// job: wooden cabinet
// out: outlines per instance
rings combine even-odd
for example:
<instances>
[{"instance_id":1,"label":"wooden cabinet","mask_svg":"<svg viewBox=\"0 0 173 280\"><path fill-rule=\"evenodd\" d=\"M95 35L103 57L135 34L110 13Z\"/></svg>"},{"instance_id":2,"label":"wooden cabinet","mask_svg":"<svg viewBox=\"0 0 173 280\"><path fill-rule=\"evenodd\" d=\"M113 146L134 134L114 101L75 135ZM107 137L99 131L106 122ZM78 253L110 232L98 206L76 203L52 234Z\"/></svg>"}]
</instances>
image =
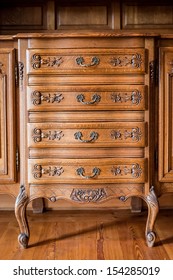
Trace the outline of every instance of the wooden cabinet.
<instances>
[{"instance_id":1,"label":"wooden cabinet","mask_svg":"<svg viewBox=\"0 0 173 280\"><path fill-rule=\"evenodd\" d=\"M75 34L70 33L58 34L49 34L41 36L37 35L19 35L19 58L23 66L23 75L20 81L20 126L21 134L20 138L21 148L21 188L16 203L15 210L20 229L19 241L23 247L27 247L29 238L29 230L26 217L26 206L36 198L44 197L52 202L63 199L82 204L90 203L93 207L97 204L116 198L123 202L130 197L136 197L141 198L146 202L149 209L145 235L148 246L153 246L155 239L153 228L158 209L158 205L152 184L153 153L152 148L152 108L151 101L153 97L152 86L152 62L154 58L154 42L153 38L123 36L120 38L116 33L110 36L99 33L93 36L93 33Z\"/></svg>"},{"instance_id":2,"label":"wooden cabinet","mask_svg":"<svg viewBox=\"0 0 173 280\"><path fill-rule=\"evenodd\" d=\"M4 38L0 40L4 42L0 44L3 46L0 49L0 194L9 194L15 197L17 194L17 188L15 187L16 177L16 152L17 152L15 127L16 123L15 114L15 52L14 48L10 47L4 47L5 43ZM10 43L6 44L10 46Z\"/></svg>"}]
</instances>

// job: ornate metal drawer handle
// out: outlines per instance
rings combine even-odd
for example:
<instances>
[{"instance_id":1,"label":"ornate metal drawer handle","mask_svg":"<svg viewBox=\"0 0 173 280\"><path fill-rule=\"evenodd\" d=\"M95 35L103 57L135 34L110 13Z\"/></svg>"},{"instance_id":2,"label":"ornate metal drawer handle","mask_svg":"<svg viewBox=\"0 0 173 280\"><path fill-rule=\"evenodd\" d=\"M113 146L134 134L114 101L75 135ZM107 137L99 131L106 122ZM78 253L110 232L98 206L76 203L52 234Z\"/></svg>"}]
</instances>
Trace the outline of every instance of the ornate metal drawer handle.
<instances>
[{"instance_id":1,"label":"ornate metal drawer handle","mask_svg":"<svg viewBox=\"0 0 173 280\"><path fill-rule=\"evenodd\" d=\"M97 57L93 57L91 61L91 63L86 64L84 58L82 57L77 57L76 59L76 63L80 66L85 67L89 67L97 65L100 63L100 59Z\"/></svg>"},{"instance_id":2,"label":"ornate metal drawer handle","mask_svg":"<svg viewBox=\"0 0 173 280\"><path fill-rule=\"evenodd\" d=\"M76 97L76 98L78 102L80 102L85 105L90 105L100 102L101 98L101 96L97 94L94 94L92 97L92 101L86 101L85 103L84 99L85 101L85 96L82 94L81 94Z\"/></svg>"},{"instance_id":3,"label":"ornate metal drawer handle","mask_svg":"<svg viewBox=\"0 0 173 280\"><path fill-rule=\"evenodd\" d=\"M78 141L85 143L89 143L94 141L98 139L98 135L99 136L97 132L94 132L94 131L90 133L90 138L92 139L87 140L83 140L81 139L83 136L82 132L79 131L74 134L76 140L80 140Z\"/></svg>"},{"instance_id":4,"label":"ornate metal drawer handle","mask_svg":"<svg viewBox=\"0 0 173 280\"><path fill-rule=\"evenodd\" d=\"M86 179L90 179L95 177L100 174L101 170L99 168L95 167L93 169L93 174L91 175L85 175L87 176L84 175L85 171L83 167L81 167L76 170L77 174L81 176L82 178Z\"/></svg>"}]
</instances>

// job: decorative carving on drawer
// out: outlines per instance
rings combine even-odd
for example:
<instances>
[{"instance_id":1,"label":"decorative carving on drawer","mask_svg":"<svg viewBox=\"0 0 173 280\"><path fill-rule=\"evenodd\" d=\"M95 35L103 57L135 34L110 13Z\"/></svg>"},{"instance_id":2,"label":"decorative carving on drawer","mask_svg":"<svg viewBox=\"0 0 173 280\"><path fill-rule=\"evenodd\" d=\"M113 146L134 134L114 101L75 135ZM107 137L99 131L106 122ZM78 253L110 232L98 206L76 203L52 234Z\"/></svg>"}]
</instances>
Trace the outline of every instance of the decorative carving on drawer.
<instances>
[{"instance_id":1,"label":"decorative carving on drawer","mask_svg":"<svg viewBox=\"0 0 173 280\"><path fill-rule=\"evenodd\" d=\"M123 103L123 102L125 103L130 101L133 105L139 105L142 99L142 96L140 92L141 91L135 90L130 93L126 92L116 93L112 93L111 96L111 100L116 103L120 102Z\"/></svg>"},{"instance_id":2,"label":"decorative carving on drawer","mask_svg":"<svg viewBox=\"0 0 173 280\"><path fill-rule=\"evenodd\" d=\"M95 94L92 96L92 100L90 101L85 101L85 96L82 94L81 94L76 97L76 98L78 102L80 102L85 105L90 105L100 102L101 98L101 96L97 94Z\"/></svg>"},{"instance_id":3,"label":"decorative carving on drawer","mask_svg":"<svg viewBox=\"0 0 173 280\"><path fill-rule=\"evenodd\" d=\"M111 170L112 174L116 176L124 176L130 174L133 178L137 178L141 176L142 172L142 169L139 164L135 163L137 164L133 164L129 166L125 165L127 166L122 165L124 166L113 166Z\"/></svg>"},{"instance_id":4,"label":"decorative carving on drawer","mask_svg":"<svg viewBox=\"0 0 173 280\"><path fill-rule=\"evenodd\" d=\"M32 102L35 106L39 105L43 102L52 103L57 102L55 103L59 103L65 98L61 95L63 94L54 93L50 94L51 93L45 93L45 95L44 95L39 91L35 91L33 92L32 93L31 98Z\"/></svg>"},{"instance_id":5,"label":"decorative carving on drawer","mask_svg":"<svg viewBox=\"0 0 173 280\"><path fill-rule=\"evenodd\" d=\"M53 167L49 166L48 168L43 168L41 165L35 164L33 168L33 169L32 173L34 178L37 179L41 178L42 176L46 174L46 175L53 176L60 176L64 171L65 170L61 167Z\"/></svg>"},{"instance_id":6,"label":"decorative carving on drawer","mask_svg":"<svg viewBox=\"0 0 173 280\"><path fill-rule=\"evenodd\" d=\"M97 57L92 57L91 62L92 63L85 63L85 59L84 58L80 56L81 57L77 57L76 59L76 63L80 66L85 67L90 67L98 65L100 63L100 59Z\"/></svg>"},{"instance_id":7,"label":"decorative carving on drawer","mask_svg":"<svg viewBox=\"0 0 173 280\"><path fill-rule=\"evenodd\" d=\"M123 139L127 140L125 139L130 138L132 139L132 141L136 142L140 141L142 136L142 132L141 132L140 128L136 127L137 128L133 128L129 131L127 130L121 131L123 130L112 130L111 133L111 138L115 140L125 140Z\"/></svg>"},{"instance_id":8,"label":"decorative carving on drawer","mask_svg":"<svg viewBox=\"0 0 173 280\"><path fill-rule=\"evenodd\" d=\"M44 132L40 129L39 128L35 128L33 131L33 137L32 135L33 140L35 143L40 142L41 142L43 138L45 138L49 140L61 140L61 139L64 135L62 131L52 131L54 132L50 131Z\"/></svg>"},{"instance_id":9,"label":"decorative carving on drawer","mask_svg":"<svg viewBox=\"0 0 173 280\"><path fill-rule=\"evenodd\" d=\"M31 62L33 70L34 69L38 69L42 67L42 66L45 67L59 67L63 62L63 61L62 57L46 56L42 56L38 54L34 54L32 57Z\"/></svg>"},{"instance_id":10,"label":"decorative carving on drawer","mask_svg":"<svg viewBox=\"0 0 173 280\"><path fill-rule=\"evenodd\" d=\"M82 132L79 131L74 134L76 140L78 140L83 143L88 143L93 142L98 139L99 134L98 133L94 131L90 133L90 139L88 140L84 140L82 139L83 135Z\"/></svg>"},{"instance_id":11,"label":"decorative carving on drawer","mask_svg":"<svg viewBox=\"0 0 173 280\"><path fill-rule=\"evenodd\" d=\"M81 167L76 170L77 174L78 175L85 179L89 179L97 177L100 173L101 171L99 168L95 167L93 169L93 174L91 175L84 175L85 173L85 169L82 167Z\"/></svg>"},{"instance_id":12,"label":"decorative carving on drawer","mask_svg":"<svg viewBox=\"0 0 173 280\"><path fill-rule=\"evenodd\" d=\"M70 198L74 201L79 202L83 202L87 203L92 202L98 202L107 198L107 196L106 192L104 188L99 188L97 189L73 189L72 194L71 192Z\"/></svg>"},{"instance_id":13,"label":"decorative carving on drawer","mask_svg":"<svg viewBox=\"0 0 173 280\"><path fill-rule=\"evenodd\" d=\"M140 54L136 53L136 54L124 56L125 55L122 55L118 57L113 57L110 62L114 67L123 67L130 66L134 68L140 68L142 63L142 59Z\"/></svg>"}]
</instances>

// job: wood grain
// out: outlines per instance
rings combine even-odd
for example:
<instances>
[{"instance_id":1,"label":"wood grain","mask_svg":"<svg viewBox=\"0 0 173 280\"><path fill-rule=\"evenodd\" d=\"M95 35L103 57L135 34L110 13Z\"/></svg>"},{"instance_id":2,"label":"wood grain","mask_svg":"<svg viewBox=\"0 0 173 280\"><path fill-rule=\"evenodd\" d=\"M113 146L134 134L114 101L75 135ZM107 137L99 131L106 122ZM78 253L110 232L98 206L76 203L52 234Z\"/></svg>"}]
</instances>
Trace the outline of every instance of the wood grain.
<instances>
[{"instance_id":1,"label":"wood grain","mask_svg":"<svg viewBox=\"0 0 173 280\"><path fill-rule=\"evenodd\" d=\"M1 252L0 259L6 259L17 260L21 259L32 260L74 260L98 260L169 260L173 259L173 227L172 220L173 210L161 210L155 226L157 233L156 246L152 248L147 248L144 239L144 226L147 215L147 211L137 214L132 214L127 210L117 210L110 209L106 211L97 210L93 211L49 211L42 214L33 214L30 210L28 213L29 222L31 226L31 231L30 246L25 250L21 249L17 243L16 235L18 231L18 227L13 212L0 212L0 250ZM83 221L87 219L87 223ZM9 245L7 246L7 241Z\"/></svg>"}]
</instances>

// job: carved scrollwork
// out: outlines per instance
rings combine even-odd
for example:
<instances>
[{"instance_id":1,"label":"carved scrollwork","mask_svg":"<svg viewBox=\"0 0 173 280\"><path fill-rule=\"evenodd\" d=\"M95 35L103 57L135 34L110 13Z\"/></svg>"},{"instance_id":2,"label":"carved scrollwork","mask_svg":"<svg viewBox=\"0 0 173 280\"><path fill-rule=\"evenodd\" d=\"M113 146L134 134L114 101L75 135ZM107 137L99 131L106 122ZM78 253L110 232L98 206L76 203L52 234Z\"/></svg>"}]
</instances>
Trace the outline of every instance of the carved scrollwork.
<instances>
[{"instance_id":1,"label":"carved scrollwork","mask_svg":"<svg viewBox=\"0 0 173 280\"><path fill-rule=\"evenodd\" d=\"M99 188L97 189L73 189L72 193L71 193L70 197L73 201L80 202L88 203L93 202L99 202L107 198L107 194L104 188Z\"/></svg>"},{"instance_id":2,"label":"carved scrollwork","mask_svg":"<svg viewBox=\"0 0 173 280\"><path fill-rule=\"evenodd\" d=\"M82 57L77 57L76 60L76 62L79 66L84 67L90 67L98 65L100 63L100 59L97 57L92 57L91 62L92 63L85 63L85 59Z\"/></svg>"},{"instance_id":3,"label":"carved scrollwork","mask_svg":"<svg viewBox=\"0 0 173 280\"><path fill-rule=\"evenodd\" d=\"M40 165L35 164L32 172L34 178L37 179L41 178L42 176L46 174L46 175L53 176L60 176L64 171L65 170L61 167L53 167L49 166L48 168L44 168Z\"/></svg>"},{"instance_id":4,"label":"carved scrollwork","mask_svg":"<svg viewBox=\"0 0 173 280\"><path fill-rule=\"evenodd\" d=\"M39 54L34 54L31 59L31 64L33 69L38 69L42 67L42 66L45 67L59 67L63 62L63 61L62 57L58 57L50 56L48 57L44 56L44 57Z\"/></svg>"},{"instance_id":5,"label":"carved scrollwork","mask_svg":"<svg viewBox=\"0 0 173 280\"><path fill-rule=\"evenodd\" d=\"M31 97L32 103L36 106L42 104L42 102L52 103L56 102L54 103L59 103L65 98L61 95L63 94L53 93L52 94L48 93L47 95L43 95L40 91L34 91L33 93L32 91Z\"/></svg>"},{"instance_id":6,"label":"carved scrollwork","mask_svg":"<svg viewBox=\"0 0 173 280\"><path fill-rule=\"evenodd\" d=\"M62 131L52 131L54 132L50 131L44 132L40 129L39 128L35 128L33 131L33 137L32 135L33 140L35 143L40 142L41 142L43 138L45 138L49 140L61 140L61 139L64 135Z\"/></svg>"},{"instance_id":7,"label":"carved scrollwork","mask_svg":"<svg viewBox=\"0 0 173 280\"><path fill-rule=\"evenodd\" d=\"M136 90L134 90L129 94L128 92L114 93L111 94L111 100L116 103L125 103L130 101L132 104L133 105L139 105L142 99L142 95L141 95L140 91Z\"/></svg>"},{"instance_id":8,"label":"carved scrollwork","mask_svg":"<svg viewBox=\"0 0 173 280\"><path fill-rule=\"evenodd\" d=\"M141 132L140 128L136 127L138 128L132 128L131 131L125 130L124 131L118 130L112 130L111 133L111 138L115 140L120 139L118 140L123 140L123 139L127 140L125 139L130 138L132 139L132 141L136 142L140 141L142 136L142 132Z\"/></svg>"},{"instance_id":9,"label":"carved scrollwork","mask_svg":"<svg viewBox=\"0 0 173 280\"><path fill-rule=\"evenodd\" d=\"M136 54L124 56L123 55L118 57L113 57L110 62L114 67L121 67L132 66L134 68L140 68L142 63L142 59L140 54L136 53Z\"/></svg>"},{"instance_id":10,"label":"carved scrollwork","mask_svg":"<svg viewBox=\"0 0 173 280\"><path fill-rule=\"evenodd\" d=\"M131 178L136 178L140 177L142 173L142 169L139 164L135 163L137 164L132 164L132 165L128 167L126 166L113 166L111 170L112 174L116 176L125 176L129 174L133 177Z\"/></svg>"}]
</instances>

